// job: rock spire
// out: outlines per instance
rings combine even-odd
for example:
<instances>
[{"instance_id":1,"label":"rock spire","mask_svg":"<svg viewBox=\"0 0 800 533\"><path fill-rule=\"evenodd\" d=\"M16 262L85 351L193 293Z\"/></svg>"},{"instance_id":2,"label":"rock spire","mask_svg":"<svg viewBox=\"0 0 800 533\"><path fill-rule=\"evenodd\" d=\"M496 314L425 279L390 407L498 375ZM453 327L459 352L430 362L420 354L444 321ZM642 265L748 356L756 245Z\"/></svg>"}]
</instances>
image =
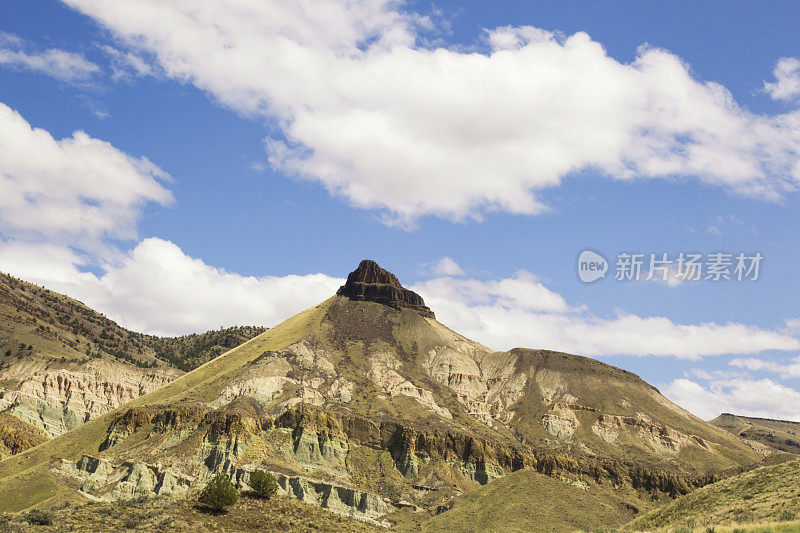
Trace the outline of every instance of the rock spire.
<instances>
[{"instance_id":1,"label":"rock spire","mask_svg":"<svg viewBox=\"0 0 800 533\"><path fill-rule=\"evenodd\" d=\"M348 275L347 282L337 290L337 295L344 296L357 301L370 301L380 303L395 308L411 308L416 310L426 317L434 318L434 313L426 306L422 297L410 290L404 288L393 274L382 268L374 260L362 260L357 269Z\"/></svg>"}]
</instances>

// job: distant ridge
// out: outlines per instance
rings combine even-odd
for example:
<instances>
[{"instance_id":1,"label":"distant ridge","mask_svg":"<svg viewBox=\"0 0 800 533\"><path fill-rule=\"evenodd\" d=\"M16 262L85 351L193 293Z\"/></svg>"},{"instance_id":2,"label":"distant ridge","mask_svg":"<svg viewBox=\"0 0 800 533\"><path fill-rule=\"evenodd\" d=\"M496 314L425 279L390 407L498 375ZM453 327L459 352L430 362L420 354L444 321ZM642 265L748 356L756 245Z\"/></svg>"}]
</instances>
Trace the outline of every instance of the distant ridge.
<instances>
[{"instance_id":1,"label":"distant ridge","mask_svg":"<svg viewBox=\"0 0 800 533\"><path fill-rule=\"evenodd\" d=\"M778 450L800 455L800 422L754 417L742 416L729 413L724 413L710 422L713 424L732 433Z\"/></svg>"}]
</instances>

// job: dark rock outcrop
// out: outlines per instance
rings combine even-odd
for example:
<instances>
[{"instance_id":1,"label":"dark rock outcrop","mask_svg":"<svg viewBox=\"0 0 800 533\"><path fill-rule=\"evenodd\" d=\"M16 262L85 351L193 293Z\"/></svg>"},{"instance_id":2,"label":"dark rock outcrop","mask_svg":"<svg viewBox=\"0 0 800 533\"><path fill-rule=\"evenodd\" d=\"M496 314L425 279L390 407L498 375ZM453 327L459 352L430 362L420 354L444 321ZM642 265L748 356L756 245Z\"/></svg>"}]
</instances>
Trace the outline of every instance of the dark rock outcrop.
<instances>
[{"instance_id":1,"label":"dark rock outcrop","mask_svg":"<svg viewBox=\"0 0 800 533\"><path fill-rule=\"evenodd\" d=\"M349 274L346 283L337 291L337 295L348 297L352 300L377 302L395 308L411 308L416 310L426 317L435 318L434 313L426 306L422 297L410 290L403 288L396 276L382 268L373 260L362 260L357 269Z\"/></svg>"}]
</instances>

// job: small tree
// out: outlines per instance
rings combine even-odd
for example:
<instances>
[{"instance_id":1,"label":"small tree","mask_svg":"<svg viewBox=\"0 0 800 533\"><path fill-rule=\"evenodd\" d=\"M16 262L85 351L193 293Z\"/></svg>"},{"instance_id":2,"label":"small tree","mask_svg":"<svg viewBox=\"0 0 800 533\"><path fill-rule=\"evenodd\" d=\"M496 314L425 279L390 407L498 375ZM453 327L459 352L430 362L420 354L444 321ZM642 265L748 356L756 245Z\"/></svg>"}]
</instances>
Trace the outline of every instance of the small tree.
<instances>
[{"instance_id":1,"label":"small tree","mask_svg":"<svg viewBox=\"0 0 800 533\"><path fill-rule=\"evenodd\" d=\"M42 526L52 525L54 521L54 517L52 512L45 510L35 509L28 512L24 517L27 522L32 525L44 525Z\"/></svg>"},{"instance_id":2,"label":"small tree","mask_svg":"<svg viewBox=\"0 0 800 533\"><path fill-rule=\"evenodd\" d=\"M231 482L227 475L220 473L213 477L209 482L200 495L199 501L207 505L216 511L221 511L225 508L236 503L237 499L235 486Z\"/></svg>"},{"instance_id":3,"label":"small tree","mask_svg":"<svg viewBox=\"0 0 800 533\"><path fill-rule=\"evenodd\" d=\"M269 499L277 493L278 487L277 480L271 473L263 471L255 471L250 476L249 485L258 497L265 499Z\"/></svg>"}]
</instances>

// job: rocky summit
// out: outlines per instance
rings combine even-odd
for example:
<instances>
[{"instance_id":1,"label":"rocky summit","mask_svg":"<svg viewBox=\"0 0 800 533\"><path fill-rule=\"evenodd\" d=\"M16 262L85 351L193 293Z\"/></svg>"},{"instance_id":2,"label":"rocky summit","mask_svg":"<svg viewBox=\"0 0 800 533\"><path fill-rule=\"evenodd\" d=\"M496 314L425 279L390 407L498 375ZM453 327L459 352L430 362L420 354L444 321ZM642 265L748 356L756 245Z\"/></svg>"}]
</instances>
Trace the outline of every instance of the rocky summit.
<instances>
[{"instance_id":1,"label":"rocky summit","mask_svg":"<svg viewBox=\"0 0 800 533\"><path fill-rule=\"evenodd\" d=\"M337 295L344 296L357 301L371 301L397 308L406 307L418 310L424 317L435 318L434 313L426 306L421 296L414 292L403 287L395 275L379 266L375 261L366 259L361 261L357 269L350 273L345 284L337 291Z\"/></svg>"}]
</instances>

